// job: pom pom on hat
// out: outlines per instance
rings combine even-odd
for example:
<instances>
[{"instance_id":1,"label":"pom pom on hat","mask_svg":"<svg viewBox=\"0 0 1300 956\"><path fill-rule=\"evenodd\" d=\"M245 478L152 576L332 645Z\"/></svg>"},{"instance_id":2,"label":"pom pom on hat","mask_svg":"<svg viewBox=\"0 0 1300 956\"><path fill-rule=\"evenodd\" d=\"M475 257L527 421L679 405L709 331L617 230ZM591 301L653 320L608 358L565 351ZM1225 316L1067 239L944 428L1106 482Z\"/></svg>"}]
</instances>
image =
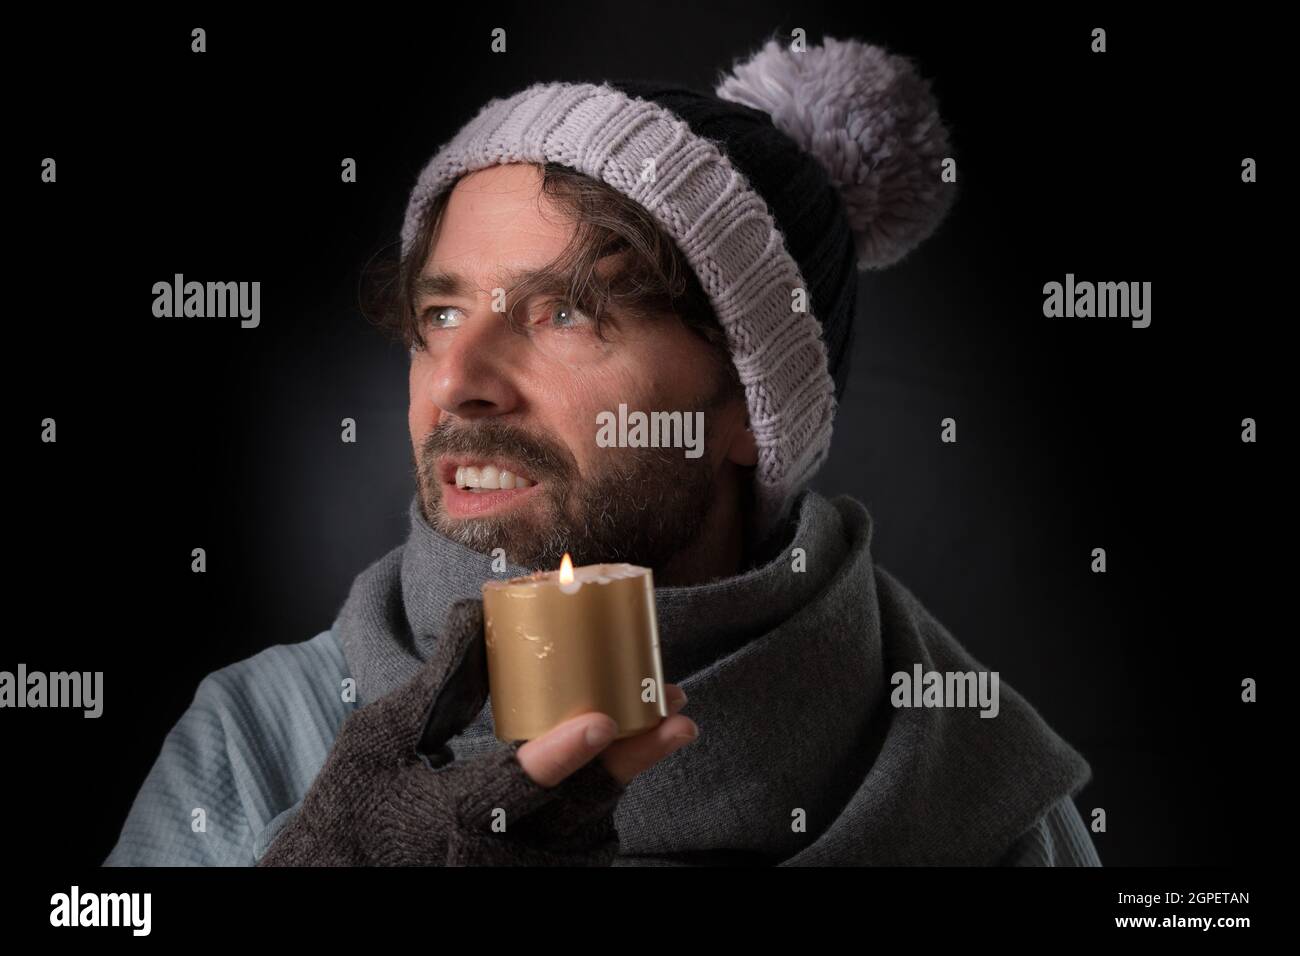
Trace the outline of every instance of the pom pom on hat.
<instances>
[{"instance_id":1,"label":"pom pom on hat","mask_svg":"<svg viewBox=\"0 0 1300 956\"><path fill-rule=\"evenodd\" d=\"M907 59L858 40L841 41L827 35L822 46L811 46L799 53L771 39L715 86L717 97L767 112L775 125L818 161L842 197L853 233L859 270L891 266L929 236L945 217L955 197L955 185L940 180L942 160L951 155L947 133L928 85Z\"/></svg>"}]
</instances>

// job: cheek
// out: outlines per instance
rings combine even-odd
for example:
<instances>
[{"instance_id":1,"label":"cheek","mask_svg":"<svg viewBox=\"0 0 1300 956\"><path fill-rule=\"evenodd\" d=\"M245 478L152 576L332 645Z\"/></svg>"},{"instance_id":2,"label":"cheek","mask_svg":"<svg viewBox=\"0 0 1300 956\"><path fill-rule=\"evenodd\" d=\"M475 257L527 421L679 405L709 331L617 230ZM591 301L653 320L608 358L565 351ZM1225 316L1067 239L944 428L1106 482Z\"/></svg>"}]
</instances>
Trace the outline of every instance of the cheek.
<instances>
[{"instance_id":1,"label":"cheek","mask_svg":"<svg viewBox=\"0 0 1300 956\"><path fill-rule=\"evenodd\" d=\"M596 446L597 416L603 411L617 414L619 403L625 404L631 409L655 409L661 405L655 395L655 383L652 375L627 363L612 363L593 370L556 369L548 379L541 408L551 430L561 436L578 462L590 462L597 453L607 455L609 450Z\"/></svg>"},{"instance_id":2,"label":"cheek","mask_svg":"<svg viewBox=\"0 0 1300 956\"><path fill-rule=\"evenodd\" d=\"M656 386L654 369L639 368L622 362L602 364L602 367L590 369L570 369L560 375L552 376L547 384L547 392L572 407L594 411L615 411L621 401L628 406L645 407L656 400Z\"/></svg>"},{"instance_id":3,"label":"cheek","mask_svg":"<svg viewBox=\"0 0 1300 956\"><path fill-rule=\"evenodd\" d=\"M413 441L418 441L431 430L437 419L438 409L435 403L429 400L427 393L427 381L428 371L425 366L426 361L420 353L411 356L411 362L408 378L408 424Z\"/></svg>"},{"instance_id":4,"label":"cheek","mask_svg":"<svg viewBox=\"0 0 1300 956\"><path fill-rule=\"evenodd\" d=\"M642 400L653 388L653 377L623 363L609 363L597 369L585 370L573 370L564 375L553 377L550 381L550 389L564 397L572 404L601 409L613 409L621 402L631 404Z\"/></svg>"}]
</instances>

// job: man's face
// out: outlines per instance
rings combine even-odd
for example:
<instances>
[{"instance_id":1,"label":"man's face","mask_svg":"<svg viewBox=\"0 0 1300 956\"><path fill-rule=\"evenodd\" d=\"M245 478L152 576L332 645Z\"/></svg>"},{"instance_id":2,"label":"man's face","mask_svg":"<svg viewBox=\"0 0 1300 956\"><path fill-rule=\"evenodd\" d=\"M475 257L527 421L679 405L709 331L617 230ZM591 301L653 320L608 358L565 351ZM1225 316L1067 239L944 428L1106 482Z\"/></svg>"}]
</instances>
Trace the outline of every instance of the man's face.
<instances>
[{"instance_id":1,"label":"man's face","mask_svg":"<svg viewBox=\"0 0 1300 956\"><path fill-rule=\"evenodd\" d=\"M411 353L409 425L422 509L433 528L485 554L500 546L510 562L534 568L554 568L566 551L580 564L624 560L656 568L696 542L722 485L735 471L721 472L725 463L753 464L753 438L747 431L743 396L725 389L722 371L708 344L674 317L638 318L612 313L602 342L589 317L561 298L536 297L517 306L522 331L511 330L494 289L510 290L514 274L548 265L562 251L575 226L540 193L541 171L533 165L495 165L462 178L451 194L423 275L444 274L461 280L456 292L420 293L414 303L424 347ZM683 421L703 411L703 452L690 458L683 447L604 447L598 440L602 412L618 416L620 403L631 412L681 412ZM610 257L598 269L617 269L618 261Z\"/></svg>"}]
</instances>

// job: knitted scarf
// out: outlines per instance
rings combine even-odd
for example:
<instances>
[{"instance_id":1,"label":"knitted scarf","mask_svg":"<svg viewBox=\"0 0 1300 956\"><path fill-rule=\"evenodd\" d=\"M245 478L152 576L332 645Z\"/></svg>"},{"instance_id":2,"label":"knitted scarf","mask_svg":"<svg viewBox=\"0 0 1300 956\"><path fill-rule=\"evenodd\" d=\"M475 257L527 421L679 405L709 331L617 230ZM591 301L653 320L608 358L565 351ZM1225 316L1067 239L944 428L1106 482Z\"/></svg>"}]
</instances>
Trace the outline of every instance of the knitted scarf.
<instances>
[{"instance_id":1,"label":"knitted scarf","mask_svg":"<svg viewBox=\"0 0 1300 956\"><path fill-rule=\"evenodd\" d=\"M775 542L786 544L775 557L732 577L699 586L657 587L655 595L665 679L687 691L686 713L700 726L700 738L632 779L614 815L620 838L618 865L754 863L796 865L998 864L1014 843L1062 796L1075 794L1091 776L1090 767L1007 682L1000 682L997 716L980 717L980 707L893 706L892 673L986 671L900 583L871 559L872 518L862 505L846 495L830 500L808 489L800 496ZM432 530L412 497L409 539L359 574L335 624L362 705L407 682L431 652L451 603L479 595L483 580L528 574L529 568L500 564ZM449 745L459 760L505 746L494 737L490 703Z\"/></svg>"}]
</instances>

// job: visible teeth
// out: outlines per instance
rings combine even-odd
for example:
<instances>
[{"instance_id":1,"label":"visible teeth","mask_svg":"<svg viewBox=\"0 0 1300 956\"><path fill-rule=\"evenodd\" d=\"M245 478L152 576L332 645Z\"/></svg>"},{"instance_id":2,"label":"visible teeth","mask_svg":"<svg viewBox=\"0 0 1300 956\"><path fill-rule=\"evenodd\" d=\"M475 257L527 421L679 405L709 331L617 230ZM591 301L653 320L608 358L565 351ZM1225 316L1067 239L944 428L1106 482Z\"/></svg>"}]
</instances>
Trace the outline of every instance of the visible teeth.
<instances>
[{"instance_id":1,"label":"visible teeth","mask_svg":"<svg viewBox=\"0 0 1300 956\"><path fill-rule=\"evenodd\" d=\"M457 487L465 489L494 490L510 490L531 487L534 482L495 465L490 464L482 466L458 466L455 473L455 483Z\"/></svg>"}]
</instances>

